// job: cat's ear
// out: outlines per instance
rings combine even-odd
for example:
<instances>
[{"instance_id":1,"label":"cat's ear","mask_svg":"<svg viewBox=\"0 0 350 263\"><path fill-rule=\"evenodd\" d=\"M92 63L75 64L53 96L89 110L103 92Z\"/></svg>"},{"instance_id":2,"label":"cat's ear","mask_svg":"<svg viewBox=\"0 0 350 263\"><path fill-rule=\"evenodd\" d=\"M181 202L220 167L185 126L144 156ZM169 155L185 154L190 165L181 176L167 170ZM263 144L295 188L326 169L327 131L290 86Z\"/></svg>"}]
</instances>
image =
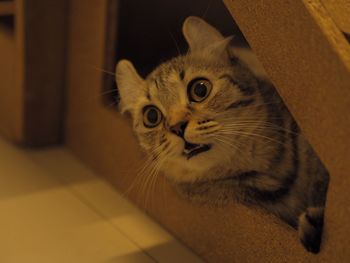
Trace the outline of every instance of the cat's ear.
<instances>
[{"instance_id":1,"label":"cat's ear","mask_svg":"<svg viewBox=\"0 0 350 263\"><path fill-rule=\"evenodd\" d=\"M190 16L184 21L183 28L183 33L192 51L201 50L205 49L205 48L214 43L220 42L224 40L224 37L217 30L202 19L194 16Z\"/></svg>"},{"instance_id":2,"label":"cat's ear","mask_svg":"<svg viewBox=\"0 0 350 263\"><path fill-rule=\"evenodd\" d=\"M228 56L227 47L231 41L232 37L224 38L221 33L202 19L194 16L190 16L184 21L183 28L183 33L188 44L191 52L204 52L217 57Z\"/></svg>"},{"instance_id":3,"label":"cat's ear","mask_svg":"<svg viewBox=\"0 0 350 263\"><path fill-rule=\"evenodd\" d=\"M131 62L127 60L121 60L116 67L116 80L120 97L120 107L122 112L129 111L133 108L138 100L145 95L145 82L139 75Z\"/></svg>"}]
</instances>

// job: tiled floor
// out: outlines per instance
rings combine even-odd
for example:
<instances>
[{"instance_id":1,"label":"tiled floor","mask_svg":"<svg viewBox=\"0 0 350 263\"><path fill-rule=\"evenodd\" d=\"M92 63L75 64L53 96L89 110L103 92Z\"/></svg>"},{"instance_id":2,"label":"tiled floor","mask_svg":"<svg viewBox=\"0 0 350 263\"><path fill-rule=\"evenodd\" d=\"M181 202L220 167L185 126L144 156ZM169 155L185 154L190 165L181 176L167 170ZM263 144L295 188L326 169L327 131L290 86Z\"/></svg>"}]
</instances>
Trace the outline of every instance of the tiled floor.
<instances>
[{"instance_id":1,"label":"tiled floor","mask_svg":"<svg viewBox=\"0 0 350 263\"><path fill-rule=\"evenodd\" d=\"M98 178L88 169L78 161L64 148L35 151L19 150L0 138L0 262L7 263L56 263L104 262L108 263L121 262L144 263L153 262L186 262L190 263L201 262L201 260L158 225L127 201L107 183Z\"/></svg>"}]
</instances>

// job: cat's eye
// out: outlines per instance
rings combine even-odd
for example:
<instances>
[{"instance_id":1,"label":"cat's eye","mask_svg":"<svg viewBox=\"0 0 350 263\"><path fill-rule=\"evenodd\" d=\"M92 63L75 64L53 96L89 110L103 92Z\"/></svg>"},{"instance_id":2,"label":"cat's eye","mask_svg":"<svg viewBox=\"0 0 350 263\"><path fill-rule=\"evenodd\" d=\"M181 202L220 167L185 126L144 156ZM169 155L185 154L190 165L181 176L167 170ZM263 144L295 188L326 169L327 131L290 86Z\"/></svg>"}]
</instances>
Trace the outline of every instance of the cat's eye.
<instances>
[{"instance_id":1,"label":"cat's eye","mask_svg":"<svg viewBox=\"0 0 350 263\"><path fill-rule=\"evenodd\" d=\"M143 108L143 119L144 125L148 128L153 128L157 126L162 120L163 117L162 114L158 108L152 105L148 105Z\"/></svg>"},{"instance_id":2,"label":"cat's eye","mask_svg":"<svg viewBox=\"0 0 350 263\"><path fill-rule=\"evenodd\" d=\"M206 99L209 95L211 91L212 87L212 85L210 81L206 79L202 78L198 78L191 81L188 86L188 96L190 101L193 102L201 102Z\"/></svg>"}]
</instances>

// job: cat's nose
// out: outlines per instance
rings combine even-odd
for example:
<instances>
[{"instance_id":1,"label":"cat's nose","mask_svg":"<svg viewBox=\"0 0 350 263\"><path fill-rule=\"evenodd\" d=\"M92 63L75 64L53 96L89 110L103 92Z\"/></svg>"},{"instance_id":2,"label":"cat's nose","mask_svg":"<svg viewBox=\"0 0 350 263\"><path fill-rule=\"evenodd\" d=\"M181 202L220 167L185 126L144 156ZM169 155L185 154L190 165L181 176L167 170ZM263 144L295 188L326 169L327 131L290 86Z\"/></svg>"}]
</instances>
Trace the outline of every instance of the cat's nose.
<instances>
[{"instance_id":1,"label":"cat's nose","mask_svg":"<svg viewBox=\"0 0 350 263\"><path fill-rule=\"evenodd\" d=\"M184 138L184 136L185 130L188 124L188 121L182 121L170 127L170 131L175 134L182 138Z\"/></svg>"}]
</instances>

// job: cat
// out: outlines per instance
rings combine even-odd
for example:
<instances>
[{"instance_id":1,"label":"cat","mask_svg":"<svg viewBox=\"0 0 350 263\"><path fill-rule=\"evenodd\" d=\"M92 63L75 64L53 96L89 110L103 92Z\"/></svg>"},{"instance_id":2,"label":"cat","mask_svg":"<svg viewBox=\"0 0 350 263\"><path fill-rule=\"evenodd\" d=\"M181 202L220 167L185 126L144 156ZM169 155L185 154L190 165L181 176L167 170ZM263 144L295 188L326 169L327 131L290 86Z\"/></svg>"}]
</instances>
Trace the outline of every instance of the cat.
<instances>
[{"instance_id":1,"label":"cat","mask_svg":"<svg viewBox=\"0 0 350 263\"><path fill-rule=\"evenodd\" d=\"M231 37L224 38L220 32L200 18L192 16L184 20L183 33L189 46L187 54L181 55L161 64L144 79L139 75L131 62L126 60L119 61L116 68L116 80L120 95L120 108L122 112L129 112L132 118L134 131L141 146L151 158L155 166L159 168L180 193L191 200L211 204L225 203L237 200L249 205L258 205L279 217L297 230L300 239L307 251L319 253L322 234L324 209L329 177L325 168L300 132L299 128L255 57L250 50L234 48L230 45Z\"/></svg>"}]
</instances>

